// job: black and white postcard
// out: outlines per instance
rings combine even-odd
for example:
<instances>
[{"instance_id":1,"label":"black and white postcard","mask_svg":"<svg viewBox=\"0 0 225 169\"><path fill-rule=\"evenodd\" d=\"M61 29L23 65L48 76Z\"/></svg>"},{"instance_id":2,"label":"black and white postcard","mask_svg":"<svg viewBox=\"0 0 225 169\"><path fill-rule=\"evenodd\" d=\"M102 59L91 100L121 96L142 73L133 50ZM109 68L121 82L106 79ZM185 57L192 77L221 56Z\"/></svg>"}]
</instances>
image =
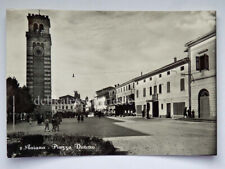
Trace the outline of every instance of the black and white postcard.
<instances>
[{"instance_id":1,"label":"black and white postcard","mask_svg":"<svg viewBox=\"0 0 225 169\"><path fill-rule=\"evenodd\" d=\"M55 156L115 155L217 155L216 104L216 11L67 11L38 9L36 10L7 10L6 28L7 36L7 70L6 74L7 92L7 154L9 158L26 157Z\"/></svg>"}]
</instances>

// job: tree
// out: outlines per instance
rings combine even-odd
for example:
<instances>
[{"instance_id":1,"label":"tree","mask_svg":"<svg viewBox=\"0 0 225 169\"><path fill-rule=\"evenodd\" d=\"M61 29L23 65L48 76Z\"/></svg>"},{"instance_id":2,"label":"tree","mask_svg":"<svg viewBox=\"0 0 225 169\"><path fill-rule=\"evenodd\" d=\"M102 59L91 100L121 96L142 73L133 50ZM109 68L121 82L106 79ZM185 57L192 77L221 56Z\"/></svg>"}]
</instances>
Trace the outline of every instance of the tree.
<instances>
[{"instance_id":1,"label":"tree","mask_svg":"<svg viewBox=\"0 0 225 169\"><path fill-rule=\"evenodd\" d=\"M12 119L13 105L13 95L15 98L15 112L17 117L20 113L26 112L24 113L30 113L34 111L35 106L33 102L29 93L29 89L25 86L21 87L15 77L11 78L12 77L8 77L6 81L7 83L7 116L9 121L13 120Z\"/></svg>"}]
</instances>

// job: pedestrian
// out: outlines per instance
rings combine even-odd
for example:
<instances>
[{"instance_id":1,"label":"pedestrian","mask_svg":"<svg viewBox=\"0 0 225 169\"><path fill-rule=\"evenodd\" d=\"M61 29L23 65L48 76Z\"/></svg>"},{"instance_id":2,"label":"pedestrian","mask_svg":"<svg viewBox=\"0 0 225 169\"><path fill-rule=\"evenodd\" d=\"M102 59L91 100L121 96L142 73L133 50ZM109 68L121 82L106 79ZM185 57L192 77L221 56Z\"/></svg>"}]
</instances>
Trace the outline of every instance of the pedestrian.
<instances>
[{"instance_id":1,"label":"pedestrian","mask_svg":"<svg viewBox=\"0 0 225 169\"><path fill-rule=\"evenodd\" d=\"M49 119L47 117L45 120L45 132L47 131L51 131L49 129Z\"/></svg>"},{"instance_id":2,"label":"pedestrian","mask_svg":"<svg viewBox=\"0 0 225 169\"><path fill-rule=\"evenodd\" d=\"M195 113L194 108L191 113L192 118L195 118Z\"/></svg>"},{"instance_id":3,"label":"pedestrian","mask_svg":"<svg viewBox=\"0 0 225 169\"><path fill-rule=\"evenodd\" d=\"M32 119L33 118L29 117L29 125L32 125Z\"/></svg>"},{"instance_id":4,"label":"pedestrian","mask_svg":"<svg viewBox=\"0 0 225 169\"><path fill-rule=\"evenodd\" d=\"M142 110L142 116L144 119L145 115L145 110Z\"/></svg>"},{"instance_id":5,"label":"pedestrian","mask_svg":"<svg viewBox=\"0 0 225 169\"><path fill-rule=\"evenodd\" d=\"M98 111L98 117L101 118L101 111Z\"/></svg>"},{"instance_id":6,"label":"pedestrian","mask_svg":"<svg viewBox=\"0 0 225 169\"><path fill-rule=\"evenodd\" d=\"M81 122L85 121L84 120L84 117L82 113L81 115Z\"/></svg>"},{"instance_id":7,"label":"pedestrian","mask_svg":"<svg viewBox=\"0 0 225 169\"><path fill-rule=\"evenodd\" d=\"M80 114L78 114L77 118L78 124L80 121Z\"/></svg>"},{"instance_id":8,"label":"pedestrian","mask_svg":"<svg viewBox=\"0 0 225 169\"><path fill-rule=\"evenodd\" d=\"M55 117L53 117L52 122L52 132L56 131L56 121Z\"/></svg>"},{"instance_id":9,"label":"pedestrian","mask_svg":"<svg viewBox=\"0 0 225 169\"><path fill-rule=\"evenodd\" d=\"M56 122L55 130L58 131L59 131L60 120L59 117L56 117L56 121L55 124Z\"/></svg>"},{"instance_id":10,"label":"pedestrian","mask_svg":"<svg viewBox=\"0 0 225 169\"><path fill-rule=\"evenodd\" d=\"M185 119L187 116L187 107L185 107L184 110L183 114Z\"/></svg>"},{"instance_id":11,"label":"pedestrian","mask_svg":"<svg viewBox=\"0 0 225 169\"><path fill-rule=\"evenodd\" d=\"M191 118L191 111L189 107L188 112L188 118Z\"/></svg>"}]
</instances>

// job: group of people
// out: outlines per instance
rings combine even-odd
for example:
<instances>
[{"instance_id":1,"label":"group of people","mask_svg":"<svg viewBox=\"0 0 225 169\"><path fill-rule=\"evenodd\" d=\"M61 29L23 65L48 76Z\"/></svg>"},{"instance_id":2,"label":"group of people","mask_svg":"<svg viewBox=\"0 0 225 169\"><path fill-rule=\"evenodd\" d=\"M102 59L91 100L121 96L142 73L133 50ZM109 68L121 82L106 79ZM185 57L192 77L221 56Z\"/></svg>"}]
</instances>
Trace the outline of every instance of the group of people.
<instances>
[{"instance_id":1,"label":"group of people","mask_svg":"<svg viewBox=\"0 0 225 169\"><path fill-rule=\"evenodd\" d=\"M83 114L79 114L78 113L77 118L78 123L85 121L84 120L84 115Z\"/></svg>"},{"instance_id":2,"label":"group of people","mask_svg":"<svg viewBox=\"0 0 225 169\"><path fill-rule=\"evenodd\" d=\"M60 131L59 130L59 126L61 122L60 118L58 117L53 117L51 121L52 125L52 132ZM48 131L50 132L50 128L49 125L50 127L50 122L49 118L46 118L44 122L45 124L45 132Z\"/></svg>"},{"instance_id":3,"label":"group of people","mask_svg":"<svg viewBox=\"0 0 225 169\"><path fill-rule=\"evenodd\" d=\"M184 118L188 118L186 117L190 118L194 118L195 116L195 112L193 109L192 112L189 108L188 110L186 106L184 109Z\"/></svg>"}]
</instances>

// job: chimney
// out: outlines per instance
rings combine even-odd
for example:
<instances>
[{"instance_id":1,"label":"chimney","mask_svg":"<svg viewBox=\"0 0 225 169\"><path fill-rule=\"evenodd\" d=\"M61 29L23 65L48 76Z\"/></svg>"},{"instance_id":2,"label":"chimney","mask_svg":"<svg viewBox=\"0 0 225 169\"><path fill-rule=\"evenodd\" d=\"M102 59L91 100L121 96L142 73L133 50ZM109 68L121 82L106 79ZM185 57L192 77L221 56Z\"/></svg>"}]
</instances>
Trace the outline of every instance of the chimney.
<instances>
[{"instance_id":1,"label":"chimney","mask_svg":"<svg viewBox=\"0 0 225 169\"><path fill-rule=\"evenodd\" d=\"M141 77L143 75L142 71L141 73Z\"/></svg>"},{"instance_id":2,"label":"chimney","mask_svg":"<svg viewBox=\"0 0 225 169\"><path fill-rule=\"evenodd\" d=\"M177 60L176 56L175 58L174 56L174 62L178 61Z\"/></svg>"}]
</instances>

